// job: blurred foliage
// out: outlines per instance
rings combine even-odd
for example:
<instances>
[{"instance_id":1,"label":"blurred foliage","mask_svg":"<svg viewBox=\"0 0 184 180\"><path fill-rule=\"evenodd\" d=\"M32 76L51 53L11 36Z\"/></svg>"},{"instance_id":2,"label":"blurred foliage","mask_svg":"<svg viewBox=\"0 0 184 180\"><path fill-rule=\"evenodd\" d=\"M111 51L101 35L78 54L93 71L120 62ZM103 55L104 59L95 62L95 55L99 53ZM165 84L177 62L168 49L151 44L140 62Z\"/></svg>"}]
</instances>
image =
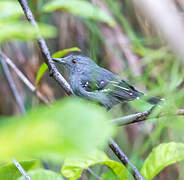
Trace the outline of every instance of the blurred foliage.
<instances>
[{"instance_id":1,"label":"blurred foliage","mask_svg":"<svg viewBox=\"0 0 184 180\"><path fill-rule=\"evenodd\" d=\"M40 107L33 110L24 117L15 117L9 120L5 119L0 121L0 141L1 145L0 154L0 160L7 160L12 157L16 157L21 159L27 156L29 157L36 156L45 156L51 155L54 151L59 157L73 156L77 156L89 153L97 148L104 147L106 144L109 137L113 134L114 128L111 124L107 123L108 116L104 109L94 104L78 99L68 98L64 100L51 105L50 107ZM81 124L83 125L81 128Z\"/></svg>"},{"instance_id":2,"label":"blurred foliage","mask_svg":"<svg viewBox=\"0 0 184 180\"><path fill-rule=\"evenodd\" d=\"M42 36L47 37L52 37L56 36L56 30L54 27L47 25L43 24L39 24L39 26L40 32L31 25L30 23L21 21L20 18L21 15L23 15L23 12L18 2L12 1L8 1L2 0L0 3L0 29L1 27L0 36L0 42L1 42L14 39L26 40L33 39L37 38L39 33L41 33Z\"/></svg>"},{"instance_id":3,"label":"blurred foliage","mask_svg":"<svg viewBox=\"0 0 184 180\"><path fill-rule=\"evenodd\" d=\"M61 170L61 171L63 175L71 180L75 180L81 177L81 175L83 171L84 170L91 166L93 166L97 164L103 164L109 167L117 177L117 178L122 179L133 179L132 175L131 175L123 164L119 162L111 160L104 152L98 151L94 151L85 157L79 158L69 158L65 159L64 164Z\"/></svg>"},{"instance_id":4,"label":"blurred foliage","mask_svg":"<svg viewBox=\"0 0 184 180\"><path fill-rule=\"evenodd\" d=\"M157 36L150 22L143 17L139 9L133 5L132 1L112 0L95 1L91 0L33 0L28 0L29 4L39 25L41 34L46 38L50 50L54 57L61 57L67 53L81 49L83 53L92 57L98 64L111 70L129 81L139 89L146 93L146 97L157 96L166 99L154 111L146 122L119 128L116 137L117 142L133 163L147 179L171 180L176 179L182 180L184 175L183 163L168 166L183 159L183 143L184 120L183 116L176 116L177 110L184 107L184 93L183 89L184 85L183 75L184 71L183 65L176 55L172 53L165 42ZM107 139L117 130L106 122L112 117L117 117L149 109L150 105L143 100L125 103L112 109L108 114L103 108L96 105L91 105L78 99L70 99L56 102L48 107L40 106L39 100L30 93L21 83L16 75L12 73L23 102L32 110L25 116L6 117L2 116L0 120L0 158L1 162L9 160L14 156L19 160L24 160L28 157L53 161L48 161L44 168L53 169L58 172L41 169L32 162L25 161L20 163L33 180L48 179L62 179L60 171L61 167L54 169L53 166L66 158L62 167L62 174L69 178L79 178L83 171L89 180L95 178L84 170L90 166L100 176L104 179L123 179L127 172L125 168L112 153L107 150ZM18 2L11 0L0 0L0 43L4 51L28 78L32 83L36 82L37 88L50 102L62 97L66 94L51 79L43 75L47 68L40 56L39 49L36 43L30 40L37 38L38 32L27 21ZM16 115L18 111L3 74L0 71L0 115ZM12 163L0 167L0 179L24 179ZM184 11L181 2L177 1L177 6L182 15ZM99 153L94 154L93 150L100 149ZM105 164L109 169L104 169ZM19 41L24 39L24 43ZM102 150L106 150L107 155ZM86 156L81 157L82 153Z\"/></svg>"},{"instance_id":5,"label":"blurred foliage","mask_svg":"<svg viewBox=\"0 0 184 180\"><path fill-rule=\"evenodd\" d=\"M22 14L23 16L23 12L20 6L17 2L13 1L7 1L3 0L5 1L2 0L0 3L0 20L9 19L17 18L21 16Z\"/></svg>"},{"instance_id":6,"label":"blurred foliage","mask_svg":"<svg viewBox=\"0 0 184 180\"><path fill-rule=\"evenodd\" d=\"M56 10L64 10L69 12L75 15L81 16L82 17L96 20L108 23L111 26L115 25L115 22L112 17L99 8L98 8L94 6L90 3L86 1L82 0L72 0L68 1L62 0L54 0L44 5L43 10L45 12L52 12Z\"/></svg>"}]
</instances>

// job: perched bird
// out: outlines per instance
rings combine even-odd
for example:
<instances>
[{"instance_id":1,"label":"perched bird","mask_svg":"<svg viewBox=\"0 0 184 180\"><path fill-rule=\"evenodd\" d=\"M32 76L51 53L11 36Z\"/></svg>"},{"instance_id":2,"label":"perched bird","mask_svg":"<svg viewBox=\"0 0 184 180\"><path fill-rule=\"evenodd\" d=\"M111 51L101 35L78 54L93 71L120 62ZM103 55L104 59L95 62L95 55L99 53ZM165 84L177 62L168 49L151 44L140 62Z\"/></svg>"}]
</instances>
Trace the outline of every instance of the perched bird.
<instances>
[{"instance_id":1,"label":"perched bird","mask_svg":"<svg viewBox=\"0 0 184 180\"><path fill-rule=\"evenodd\" d=\"M70 55L66 57L62 58L53 58L53 61L63 65L69 73L69 78L71 87L74 93L79 96L86 98L90 100L98 102L103 105L109 110L115 105L122 102L126 101L130 101L138 98L144 95L143 93L139 91L117 75L111 72L106 69L100 67L92 60L89 57L82 54L76 55ZM157 104L161 99L154 97L146 101L152 104Z\"/></svg>"}]
</instances>

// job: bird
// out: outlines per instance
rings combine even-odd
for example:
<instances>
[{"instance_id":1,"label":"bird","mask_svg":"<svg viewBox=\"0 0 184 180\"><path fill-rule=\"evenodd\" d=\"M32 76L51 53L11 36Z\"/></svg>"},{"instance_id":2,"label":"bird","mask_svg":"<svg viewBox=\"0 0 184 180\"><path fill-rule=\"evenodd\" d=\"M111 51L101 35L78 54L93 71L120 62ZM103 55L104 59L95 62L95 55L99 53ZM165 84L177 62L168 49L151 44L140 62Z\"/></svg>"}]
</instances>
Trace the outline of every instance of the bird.
<instances>
[{"instance_id":1,"label":"bird","mask_svg":"<svg viewBox=\"0 0 184 180\"><path fill-rule=\"evenodd\" d=\"M108 111L114 106L120 103L127 101L131 101L139 98L145 95L144 93L138 90L133 86L119 76L106 69L99 66L89 57L83 54L72 54L62 58L52 58L53 62L60 64L68 71L69 77L70 85L75 95L79 96L88 100L97 102L104 106ZM151 104L155 105L160 102L160 99L156 97L149 98L147 101Z\"/></svg>"}]
</instances>

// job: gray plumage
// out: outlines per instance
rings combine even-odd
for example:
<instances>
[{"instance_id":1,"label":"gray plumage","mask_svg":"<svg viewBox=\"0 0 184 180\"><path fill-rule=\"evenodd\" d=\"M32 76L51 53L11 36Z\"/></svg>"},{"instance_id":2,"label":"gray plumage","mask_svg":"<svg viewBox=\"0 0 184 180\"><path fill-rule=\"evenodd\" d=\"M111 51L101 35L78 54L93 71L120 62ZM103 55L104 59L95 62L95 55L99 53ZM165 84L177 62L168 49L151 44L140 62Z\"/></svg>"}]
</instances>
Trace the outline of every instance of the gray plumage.
<instances>
[{"instance_id":1,"label":"gray plumage","mask_svg":"<svg viewBox=\"0 0 184 180\"><path fill-rule=\"evenodd\" d=\"M98 102L103 105L109 110L110 109L115 105L124 101L130 101L138 98L143 95L143 93L139 91L118 76L107 70L98 66L95 62L88 57L82 54L78 54L80 55L70 55L64 58L54 58L53 61L62 64L67 70L69 74L69 78L71 87L75 94L81 97L87 98L87 99ZM149 102L154 104L158 103L159 99L157 98L153 98L149 100Z\"/></svg>"}]
</instances>

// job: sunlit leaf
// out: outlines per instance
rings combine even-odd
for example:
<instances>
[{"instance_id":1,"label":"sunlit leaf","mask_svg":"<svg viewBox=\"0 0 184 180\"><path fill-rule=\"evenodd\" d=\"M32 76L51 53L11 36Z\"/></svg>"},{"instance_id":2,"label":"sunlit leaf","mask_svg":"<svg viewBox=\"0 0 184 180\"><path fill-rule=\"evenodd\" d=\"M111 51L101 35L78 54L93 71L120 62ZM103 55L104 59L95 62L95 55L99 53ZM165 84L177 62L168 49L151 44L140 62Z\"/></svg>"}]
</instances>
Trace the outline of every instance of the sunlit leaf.
<instances>
[{"instance_id":1,"label":"sunlit leaf","mask_svg":"<svg viewBox=\"0 0 184 180\"><path fill-rule=\"evenodd\" d=\"M91 166L98 164L103 164L109 167L116 175L119 179L126 179L128 175L130 179L131 177L131 176L128 171L123 164L112 160L103 152L101 151L94 151L94 152L82 158L69 158L65 159L64 164L61 170L61 171L63 175L71 180L75 180L79 178L81 175L83 170L87 169L90 165Z\"/></svg>"},{"instance_id":2,"label":"sunlit leaf","mask_svg":"<svg viewBox=\"0 0 184 180\"><path fill-rule=\"evenodd\" d=\"M86 1L80 0L72 0L68 1L64 0L53 0L44 5L43 10L46 12L52 12L56 10L65 10L75 15L81 16L81 17L85 18L94 19L99 21L104 22L112 26L115 25L115 22L113 18L108 14L99 8L94 6L90 3Z\"/></svg>"},{"instance_id":3,"label":"sunlit leaf","mask_svg":"<svg viewBox=\"0 0 184 180\"><path fill-rule=\"evenodd\" d=\"M44 156L50 155L53 153L59 156L64 157L70 156L71 157L76 155L78 156L83 154L88 153L99 147L103 147L107 142L108 138L113 134L114 128L107 120L110 119L105 109L95 104L90 103L81 99L75 98L67 98L52 105L48 107L37 107L32 111L23 117L18 117L10 119L0 120L0 160L6 160L14 157L20 159L27 157Z\"/></svg>"},{"instance_id":4,"label":"sunlit leaf","mask_svg":"<svg viewBox=\"0 0 184 180\"><path fill-rule=\"evenodd\" d=\"M55 52L52 56L52 58L58 58L62 57L66 54L70 52L80 52L81 51L78 47L74 47L72 48L66 49Z\"/></svg>"},{"instance_id":5,"label":"sunlit leaf","mask_svg":"<svg viewBox=\"0 0 184 180\"><path fill-rule=\"evenodd\" d=\"M150 180L158 174L161 170L170 165L184 159L184 145L183 143L179 143L172 142L168 143L165 143L161 144L155 148L153 150L149 155L145 161L143 166L141 170L141 174L145 177L146 180Z\"/></svg>"},{"instance_id":6,"label":"sunlit leaf","mask_svg":"<svg viewBox=\"0 0 184 180\"><path fill-rule=\"evenodd\" d=\"M14 21L6 21L1 22L0 20L0 30L1 28L0 35L0 42L14 39L27 40L32 39L36 39L38 36L38 32L30 23ZM56 30L54 27L47 25L41 24L39 25L40 33L45 37L54 37L56 34Z\"/></svg>"},{"instance_id":7,"label":"sunlit leaf","mask_svg":"<svg viewBox=\"0 0 184 180\"><path fill-rule=\"evenodd\" d=\"M21 176L21 174L19 170L17 168L14 163L10 163L2 166L0 166L0 179L5 180L17 180L17 178ZM19 162L23 168L27 173L28 170L37 169L35 168L40 168L40 166L39 161L35 160L31 160L27 161L21 161Z\"/></svg>"},{"instance_id":8,"label":"sunlit leaf","mask_svg":"<svg viewBox=\"0 0 184 180\"><path fill-rule=\"evenodd\" d=\"M19 1L11 1L5 0L1 0L0 3L0 20L7 18L9 19L12 18L18 17L23 14L23 12L19 3L17 2Z\"/></svg>"},{"instance_id":9,"label":"sunlit leaf","mask_svg":"<svg viewBox=\"0 0 184 180\"><path fill-rule=\"evenodd\" d=\"M36 86L39 82L41 78L48 68L47 64L45 63L43 63L40 67L37 74L36 79L35 85L36 83Z\"/></svg>"},{"instance_id":10,"label":"sunlit leaf","mask_svg":"<svg viewBox=\"0 0 184 180\"><path fill-rule=\"evenodd\" d=\"M55 172L50 170L38 169L40 170L34 170L30 171L27 173L31 179L32 180L63 180L62 176L61 175L61 174ZM19 180L25 180L25 178L24 177L20 177L20 178L17 179Z\"/></svg>"},{"instance_id":11,"label":"sunlit leaf","mask_svg":"<svg viewBox=\"0 0 184 180\"><path fill-rule=\"evenodd\" d=\"M52 56L52 58L57 58L61 57L70 52L80 51L80 49L76 47L74 47L72 48L66 49L55 52ZM37 85L42 77L44 73L45 73L48 68L47 64L45 63L43 63L40 67L37 74L36 79L36 80L35 84Z\"/></svg>"}]
</instances>

